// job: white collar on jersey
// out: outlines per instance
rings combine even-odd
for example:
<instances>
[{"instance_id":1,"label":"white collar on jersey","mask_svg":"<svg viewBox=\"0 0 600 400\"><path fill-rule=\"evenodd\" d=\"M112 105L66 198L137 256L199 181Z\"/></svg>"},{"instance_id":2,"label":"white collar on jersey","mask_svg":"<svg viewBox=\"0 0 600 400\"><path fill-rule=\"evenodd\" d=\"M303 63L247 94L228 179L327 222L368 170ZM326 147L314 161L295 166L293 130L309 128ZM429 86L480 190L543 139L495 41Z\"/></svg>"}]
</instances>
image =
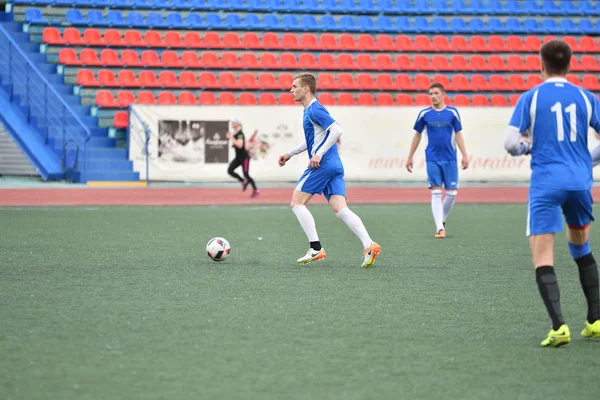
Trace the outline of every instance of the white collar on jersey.
<instances>
[{"instance_id":1,"label":"white collar on jersey","mask_svg":"<svg viewBox=\"0 0 600 400\"><path fill-rule=\"evenodd\" d=\"M561 77L550 77L552 78L548 78L545 82L567 82L569 81L565 78Z\"/></svg>"},{"instance_id":2,"label":"white collar on jersey","mask_svg":"<svg viewBox=\"0 0 600 400\"><path fill-rule=\"evenodd\" d=\"M307 109L308 107L315 102L317 102L317 99L315 98L313 98L309 104L310 105L308 105L304 108Z\"/></svg>"}]
</instances>

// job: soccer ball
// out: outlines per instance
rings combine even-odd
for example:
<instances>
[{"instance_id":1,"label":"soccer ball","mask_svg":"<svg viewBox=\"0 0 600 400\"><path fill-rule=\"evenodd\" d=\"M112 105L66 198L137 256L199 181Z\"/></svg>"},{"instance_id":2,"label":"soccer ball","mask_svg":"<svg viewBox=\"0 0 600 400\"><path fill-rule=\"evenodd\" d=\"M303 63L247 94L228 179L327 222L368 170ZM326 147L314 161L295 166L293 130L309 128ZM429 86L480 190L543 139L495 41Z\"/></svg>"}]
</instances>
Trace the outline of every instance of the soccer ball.
<instances>
[{"instance_id":1,"label":"soccer ball","mask_svg":"<svg viewBox=\"0 0 600 400\"><path fill-rule=\"evenodd\" d=\"M230 243L225 239L221 237L217 237L210 239L206 246L206 250L209 257L214 261L219 262L225 260L229 256L231 248L230 247Z\"/></svg>"}]
</instances>

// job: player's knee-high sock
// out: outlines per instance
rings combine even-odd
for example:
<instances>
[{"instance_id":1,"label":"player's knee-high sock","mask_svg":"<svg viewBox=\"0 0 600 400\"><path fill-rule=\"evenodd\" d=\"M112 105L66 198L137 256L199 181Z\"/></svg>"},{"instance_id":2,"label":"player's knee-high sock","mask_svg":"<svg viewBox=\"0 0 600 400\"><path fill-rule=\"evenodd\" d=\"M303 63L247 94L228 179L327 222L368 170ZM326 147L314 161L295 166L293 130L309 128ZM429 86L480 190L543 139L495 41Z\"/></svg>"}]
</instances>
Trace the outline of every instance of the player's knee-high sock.
<instances>
[{"instance_id":1,"label":"player's knee-high sock","mask_svg":"<svg viewBox=\"0 0 600 400\"><path fill-rule=\"evenodd\" d=\"M588 311L587 318L588 322L593 323L600 318L600 303L598 267L589 245L589 241L582 245L576 245L569 242L568 245L571 253L578 267L579 271L580 282L586 298L588 306Z\"/></svg>"},{"instance_id":2,"label":"player's knee-high sock","mask_svg":"<svg viewBox=\"0 0 600 400\"><path fill-rule=\"evenodd\" d=\"M316 230L316 226L315 221L312 215L305 205L298 205L294 207L293 206L292 210L296 216L309 241L311 243L311 247L315 250L320 250L320 245L318 235ZM312 247L313 242L317 242L317 248Z\"/></svg>"},{"instance_id":3,"label":"player's knee-high sock","mask_svg":"<svg viewBox=\"0 0 600 400\"><path fill-rule=\"evenodd\" d=\"M446 191L446 196L443 201L443 222L445 222L455 202L457 194L457 190L453 190L451 191Z\"/></svg>"},{"instance_id":4,"label":"player's knee-high sock","mask_svg":"<svg viewBox=\"0 0 600 400\"><path fill-rule=\"evenodd\" d=\"M443 224L443 220L444 213L442 199L442 189L435 189L431 191L432 199L432 211L434 219L436 226L436 231L444 230Z\"/></svg>"},{"instance_id":5,"label":"player's knee-high sock","mask_svg":"<svg viewBox=\"0 0 600 400\"><path fill-rule=\"evenodd\" d=\"M543 300L552 321L553 330L557 330L561 325L565 323L562 315L560 301L560 292L553 266L542 266L537 268L536 269L536 280L540 294Z\"/></svg>"},{"instance_id":6,"label":"player's knee-high sock","mask_svg":"<svg viewBox=\"0 0 600 400\"><path fill-rule=\"evenodd\" d=\"M361 241L364 249L368 248L372 245L372 241L361 219L352 211L348 207L344 207L336 213L336 216L342 220L355 234Z\"/></svg>"}]
</instances>

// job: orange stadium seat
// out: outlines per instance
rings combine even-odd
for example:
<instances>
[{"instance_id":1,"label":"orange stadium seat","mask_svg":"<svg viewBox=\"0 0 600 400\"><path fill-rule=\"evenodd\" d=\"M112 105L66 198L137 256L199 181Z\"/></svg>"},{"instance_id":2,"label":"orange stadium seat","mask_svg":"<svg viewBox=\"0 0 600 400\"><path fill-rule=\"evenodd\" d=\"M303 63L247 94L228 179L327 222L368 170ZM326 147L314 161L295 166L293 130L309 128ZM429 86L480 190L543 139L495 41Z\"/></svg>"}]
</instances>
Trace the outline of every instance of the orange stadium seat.
<instances>
[{"instance_id":1,"label":"orange stadium seat","mask_svg":"<svg viewBox=\"0 0 600 400\"><path fill-rule=\"evenodd\" d=\"M201 92L198 98L198 101L200 105L216 105L217 103L216 97L215 97L214 93L210 92ZM232 104L235 104L235 97L233 97ZM234 96L230 93L227 93L228 96Z\"/></svg>"},{"instance_id":2,"label":"orange stadium seat","mask_svg":"<svg viewBox=\"0 0 600 400\"><path fill-rule=\"evenodd\" d=\"M394 104L394 100L391 94L387 93L381 93L376 96L377 105L380 106L393 106Z\"/></svg>"},{"instance_id":3,"label":"orange stadium seat","mask_svg":"<svg viewBox=\"0 0 600 400\"><path fill-rule=\"evenodd\" d=\"M124 111L119 111L114 114L113 120L113 124L116 128L120 129L124 129L128 128L129 124L128 117L128 113Z\"/></svg>"},{"instance_id":4,"label":"orange stadium seat","mask_svg":"<svg viewBox=\"0 0 600 400\"><path fill-rule=\"evenodd\" d=\"M177 100L175 96L172 92L168 91L163 91L159 93L158 98L158 104L165 105L173 105L177 104Z\"/></svg>"},{"instance_id":5,"label":"orange stadium seat","mask_svg":"<svg viewBox=\"0 0 600 400\"><path fill-rule=\"evenodd\" d=\"M219 104L222 105L237 105L237 100L233 93L229 92L221 92L219 95Z\"/></svg>"},{"instance_id":6,"label":"orange stadium seat","mask_svg":"<svg viewBox=\"0 0 600 400\"><path fill-rule=\"evenodd\" d=\"M178 104L183 105L196 105L196 99L194 94L188 91L185 91L178 94Z\"/></svg>"}]
</instances>

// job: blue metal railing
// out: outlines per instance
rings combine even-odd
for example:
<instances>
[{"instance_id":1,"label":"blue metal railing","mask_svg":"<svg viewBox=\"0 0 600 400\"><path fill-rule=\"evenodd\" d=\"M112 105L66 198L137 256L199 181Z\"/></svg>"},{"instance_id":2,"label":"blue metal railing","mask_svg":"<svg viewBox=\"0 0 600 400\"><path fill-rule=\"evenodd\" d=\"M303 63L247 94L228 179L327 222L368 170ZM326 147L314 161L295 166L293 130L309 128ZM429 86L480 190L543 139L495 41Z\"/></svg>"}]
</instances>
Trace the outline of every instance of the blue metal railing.
<instances>
[{"instance_id":1,"label":"blue metal railing","mask_svg":"<svg viewBox=\"0 0 600 400\"><path fill-rule=\"evenodd\" d=\"M47 80L35 65L27 56L2 25L0 25L0 71L1 83L10 87L10 97L12 102L18 96L20 105L25 105L27 122L39 128L44 144L53 143L53 149L60 150L65 165L66 143L74 143L76 150L75 159L79 161L74 166L80 173L82 181L86 179L88 142L92 136L89 129L65 100Z\"/></svg>"}]
</instances>

